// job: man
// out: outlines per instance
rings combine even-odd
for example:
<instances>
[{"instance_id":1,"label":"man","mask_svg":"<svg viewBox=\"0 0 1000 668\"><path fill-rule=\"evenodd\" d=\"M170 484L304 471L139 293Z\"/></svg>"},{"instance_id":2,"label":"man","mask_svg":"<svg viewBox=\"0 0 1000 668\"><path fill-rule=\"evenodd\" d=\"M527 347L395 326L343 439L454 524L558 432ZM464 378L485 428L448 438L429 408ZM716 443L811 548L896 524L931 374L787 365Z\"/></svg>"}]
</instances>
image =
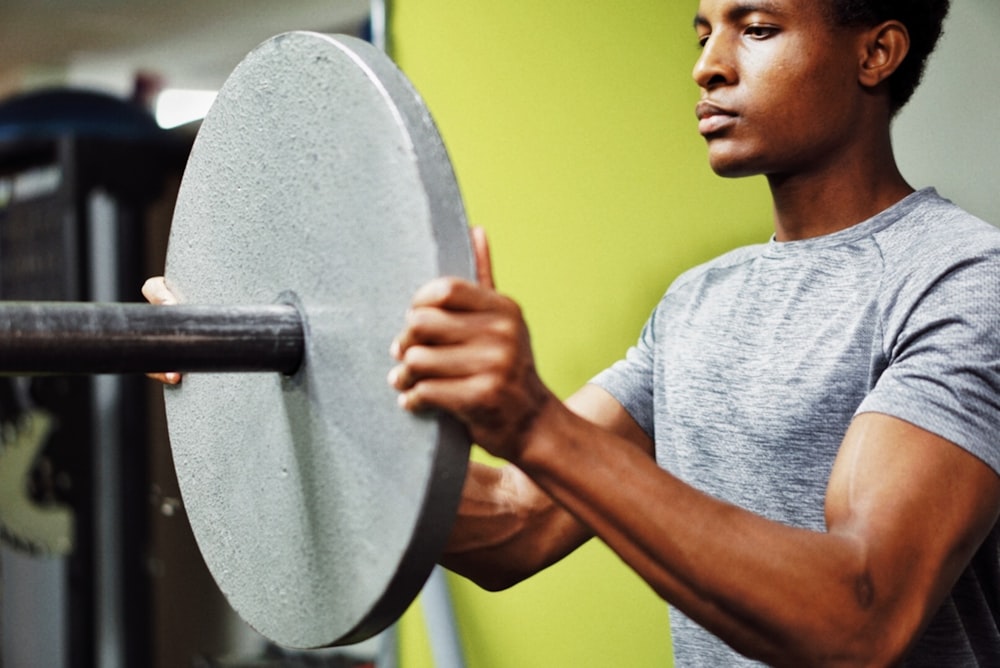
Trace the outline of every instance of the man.
<instances>
[{"instance_id":1,"label":"man","mask_svg":"<svg viewBox=\"0 0 1000 668\"><path fill-rule=\"evenodd\" d=\"M696 111L712 168L722 176L766 175L773 196L775 236L768 244L737 250L684 274L670 287L628 355L562 404L536 375L526 327L516 303L494 291L484 235L474 231L480 283L441 278L418 290L392 352L398 362L389 378L406 410L444 409L464 421L477 444L512 464L499 469L473 464L444 564L490 589L508 587L562 557L596 534L671 604L673 637L678 666L730 666L757 660L778 665L1000 665L997 517L1000 501L1000 233L927 190L914 193L895 166L890 139L890 120L911 95L940 31L948 0L702 0L694 23L702 51L693 73L702 95Z\"/></svg>"},{"instance_id":2,"label":"man","mask_svg":"<svg viewBox=\"0 0 1000 668\"><path fill-rule=\"evenodd\" d=\"M502 468L472 465L444 564L493 590L511 585L563 557L595 534L607 543L671 605L673 638L678 666L731 666L758 660L779 665L843 664L933 666L1000 665L997 516L1000 501L1000 233L926 190L914 193L895 167L889 135L890 120L912 93L947 9L947 0L702 0L694 23L703 51L693 74L703 96L696 111L713 170L724 176L766 175L774 198L775 236L769 243L735 251L684 274L670 287L627 357L561 404L541 382L534 369L528 334L517 305L493 290L484 236L475 230L480 284L449 279L433 281L418 292L392 352L399 362L389 375L406 410L444 409L464 420L478 444L512 463ZM156 280L146 290L155 301L169 297Z\"/></svg>"}]
</instances>

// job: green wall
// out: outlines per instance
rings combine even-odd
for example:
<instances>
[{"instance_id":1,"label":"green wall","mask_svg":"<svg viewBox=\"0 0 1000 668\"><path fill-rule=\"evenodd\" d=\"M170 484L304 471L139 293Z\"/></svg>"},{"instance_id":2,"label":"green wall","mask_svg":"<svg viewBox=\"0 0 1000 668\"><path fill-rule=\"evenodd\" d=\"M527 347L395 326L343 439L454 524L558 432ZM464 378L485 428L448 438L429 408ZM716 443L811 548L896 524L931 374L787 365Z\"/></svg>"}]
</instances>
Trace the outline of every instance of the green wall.
<instances>
[{"instance_id":1,"label":"green wall","mask_svg":"<svg viewBox=\"0 0 1000 668\"><path fill-rule=\"evenodd\" d=\"M600 3L577 0L394 0L390 25L393 55L424 96L449 149L471 221L489 232L498 287L520 301L528 320L541 375L563 397L625 352L671 279L690 266L738 245L766 240L771 230L769 197L762 179L734 181L717 178L706 165L704 142L697 134L693 109L698 93L689 75L698 53L692 22L697 1L621 0ZM670 666L666 606L598 540L563 562L509 591L489 594L454 576L450 582L469 668ZM403 668L432 667L419 609L415 606L401 624L400 651Z\"/></svg>"}]
</instances>

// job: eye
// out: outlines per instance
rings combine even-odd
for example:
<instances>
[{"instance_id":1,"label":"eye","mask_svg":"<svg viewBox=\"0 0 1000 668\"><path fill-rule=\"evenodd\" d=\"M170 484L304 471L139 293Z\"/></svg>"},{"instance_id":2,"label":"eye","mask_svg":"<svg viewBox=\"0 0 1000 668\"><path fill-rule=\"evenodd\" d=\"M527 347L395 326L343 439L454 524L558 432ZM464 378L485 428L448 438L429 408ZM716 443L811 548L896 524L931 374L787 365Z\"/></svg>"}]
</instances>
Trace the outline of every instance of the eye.
<instances>
[{"instance_id":1,"label":"eye","mask_svg":"<svg viewBox=\"0 0 1000 668\"><path fill-rule=\"evenodd\" d=\"M697 44L699 49L703 49L707 43L710 37L710 33L708 33L698 35Z\"/></svg>"},{"instance_id":2,"label":"eye","mask_svg":"<svg viewBox=\"0 0 1000 668\"><path fill-rule=\"evenodd\" d=\"M744 34L748 37L755 40L763 40L773 36L778 32L777 27L759 24L750 24L744 30Z\"/></svg>"}]
</instances>

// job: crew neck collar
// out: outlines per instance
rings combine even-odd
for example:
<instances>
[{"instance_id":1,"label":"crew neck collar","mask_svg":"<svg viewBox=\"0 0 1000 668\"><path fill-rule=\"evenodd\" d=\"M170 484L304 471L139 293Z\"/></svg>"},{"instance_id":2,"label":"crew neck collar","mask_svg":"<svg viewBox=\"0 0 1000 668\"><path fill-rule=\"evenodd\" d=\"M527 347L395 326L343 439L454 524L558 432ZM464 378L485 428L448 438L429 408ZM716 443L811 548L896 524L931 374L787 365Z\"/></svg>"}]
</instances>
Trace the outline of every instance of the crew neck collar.
<instances>
[{"instance_id":1,"label":"crew neck collar","mask_svg":"<svg viewBox=\"0 0 1000 668\"><path fill-rule=\"evenodd\" d=\"M870 236L888 227L905 216L921 203L929 199L939 197L934 187L928 187L914 192L893 205L872 217L847 228L825 235L799 240L780 242L772 235L767 245L765 256L780 257L806 252L812 252L848 244Z\"/></svg>"}]
</instances>

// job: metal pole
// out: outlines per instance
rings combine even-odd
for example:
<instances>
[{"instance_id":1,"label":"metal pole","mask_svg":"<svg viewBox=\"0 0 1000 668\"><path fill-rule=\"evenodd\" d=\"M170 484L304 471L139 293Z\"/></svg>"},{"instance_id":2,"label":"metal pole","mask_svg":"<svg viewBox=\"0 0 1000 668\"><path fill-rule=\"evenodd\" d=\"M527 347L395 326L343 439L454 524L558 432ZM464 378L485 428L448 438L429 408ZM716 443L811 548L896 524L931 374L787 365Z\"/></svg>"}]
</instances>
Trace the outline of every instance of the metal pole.
<instances>
[{"instance_id":1,"label":"metal pole","mask_svg":"<svg viewBox=\"0 0 1000 668\"><path fill-rule=\"evenodd\" d=\"M251 372L274 371L291 374L300 366L305 348L302 318L295 307L285 304L258 306L156 306L145 304L110 304L54 302L0 302L0 374L14 375L62 374L143 373L170 371Z\"/></svg>"}]
</instances>

